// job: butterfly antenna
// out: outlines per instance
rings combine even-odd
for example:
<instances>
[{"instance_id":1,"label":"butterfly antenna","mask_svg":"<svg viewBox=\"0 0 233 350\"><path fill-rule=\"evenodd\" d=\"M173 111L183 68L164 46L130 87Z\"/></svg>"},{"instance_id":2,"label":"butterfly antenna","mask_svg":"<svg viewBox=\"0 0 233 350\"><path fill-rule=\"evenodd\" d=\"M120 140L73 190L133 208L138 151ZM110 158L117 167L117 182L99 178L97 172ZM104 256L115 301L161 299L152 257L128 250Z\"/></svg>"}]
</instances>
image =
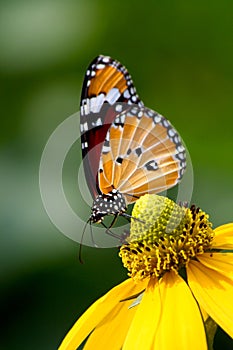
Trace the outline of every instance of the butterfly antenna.
<instances>
[{"instance_id":1,"label":"butterfly antenna","mask_svg":"<svg viewBox=\"0 0 233 350\"><path fill-rule=\"evenodd\" d=\"M91 219L90 221L89 219L90 227L91 238L93 246L94 247L98 248L98 245L95 243L94 238L92 227L91 223Z\"/></svg>"},{"instance_id":2,"label":"butterfly antenna","mask_svg":"<svg viewBox=\"0 0 233 350\"><path fill-rule=\"evenodd\" d=\"M87 225L90 221L90 217L85 224L84 227L81 238L81 240L79 248L79 256L78 254L79 258L79 262L82 264L84 264L84 263L81 257L82 253L82 249L84 236Z\"/></svg>"}]
</instances>

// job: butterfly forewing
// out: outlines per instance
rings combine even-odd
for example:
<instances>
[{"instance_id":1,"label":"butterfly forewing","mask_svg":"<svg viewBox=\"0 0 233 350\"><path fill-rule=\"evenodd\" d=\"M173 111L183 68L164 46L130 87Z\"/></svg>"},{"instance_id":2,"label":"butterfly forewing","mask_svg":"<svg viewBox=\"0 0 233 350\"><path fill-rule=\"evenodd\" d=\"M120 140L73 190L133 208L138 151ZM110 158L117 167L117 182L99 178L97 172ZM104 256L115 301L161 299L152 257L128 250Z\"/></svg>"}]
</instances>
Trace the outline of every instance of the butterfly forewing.
<instances>
[{"instance_id":1,"label":"butterfly forewing","mask_svg":"<svg viewBox=\"0 0 233 350\"><path fill-rule=\"evenodd\" d=\"M100 55L94 59L87 69L82 89L81 102L80 125L83 161L86 179L91 193L94 199L98 193L102 193L99 188L97 175L99 166L100 155L107 132L110 126L123 107L132 104L143 106L137 94L130 76L125 67L118 62L109 57ZM116 104L121 101L123 104Z\"/></svg>"}]
</instances>

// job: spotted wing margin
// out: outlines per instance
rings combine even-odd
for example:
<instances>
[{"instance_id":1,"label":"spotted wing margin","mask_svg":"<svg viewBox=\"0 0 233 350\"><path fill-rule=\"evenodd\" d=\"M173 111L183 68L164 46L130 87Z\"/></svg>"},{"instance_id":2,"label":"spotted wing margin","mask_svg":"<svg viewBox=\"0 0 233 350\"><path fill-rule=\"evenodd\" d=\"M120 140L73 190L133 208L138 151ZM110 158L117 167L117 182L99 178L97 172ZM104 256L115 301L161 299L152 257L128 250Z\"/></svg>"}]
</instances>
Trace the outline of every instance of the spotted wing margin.
<instances>
[{"instance_id":1,"label":"spotted wing margin","mask_svg":"<svg viewBox=\"0 0 233 350\"><path fill-rule=\"evenodd\" d=\"M124 108L132 103L143 106L137 94L130 75L124 66L119 62L107 56L100 55L93 60L87 69L83 84L80 105L81 110L80 117L80 126L81 136L82 154L85 174L87 183L93 198L100 192L98 184L98 176L97 176L101 151L106 134L117 114Z\"/></svg>"},{"instance_id":2,"label":"spotted wing margin","mask_svg":"<svg viewBox=\"0 0 233 350\"><path fill-rule=\"evenodd\" d=\"M154 111L144 107L132 106L126 111L124 111L117 116L108 131L102 149L99 168L99 185L102 192L107 193L111 188L115 188L125 195L128 202L133 202L139 197L147 193L159 193L176 185L182 177L186 166L186 160L185 149L177 132L166 118Z\"/></svg>"}]
</instances>

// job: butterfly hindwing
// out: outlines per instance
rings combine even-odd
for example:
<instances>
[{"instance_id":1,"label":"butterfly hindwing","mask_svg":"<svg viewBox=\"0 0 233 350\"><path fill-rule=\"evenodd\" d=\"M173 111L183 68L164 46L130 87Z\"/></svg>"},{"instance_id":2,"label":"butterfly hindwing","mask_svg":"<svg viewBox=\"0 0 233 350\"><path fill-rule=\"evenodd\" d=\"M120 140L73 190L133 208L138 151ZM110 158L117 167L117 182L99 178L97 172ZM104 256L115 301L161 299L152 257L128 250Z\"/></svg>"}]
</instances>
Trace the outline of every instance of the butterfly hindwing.
<instances>
[{"instance_id":1,"label":"butterfly hindwing","mask_svg":"<svg viewBox=\"0 0 233 350\"><path fill-rule=\"evenodd\" d=\"M137 94L131 78L125 67L118 62L109 57L100 55L94 59L87 69L82 89L81 102L80 125L83 162L87 183L93 198L100 192L97 176L101 151L108 130L112 123L123 107L131 104L135 104L139 106L144 106ZM116 104L121 101L121 104Z\"/></svg>"},{"instance_id":2,"label":"butterfly hindwing","mask_svg":"<svg viewBox=\"0 0 233 350\"><path fill-rule=\"evenodd\" d=\"M185 151L180 138L177 132L167 119L161 115L145 107L131 106L116 117L108 131L102 148L99 169L99 186L102 193L107 193L113 188L117 188L126 198L128 202L133 202L142 195L148 193L158 193L168 189L178 183L182 176L185 169Z\"/></svg>"}]
</instances>

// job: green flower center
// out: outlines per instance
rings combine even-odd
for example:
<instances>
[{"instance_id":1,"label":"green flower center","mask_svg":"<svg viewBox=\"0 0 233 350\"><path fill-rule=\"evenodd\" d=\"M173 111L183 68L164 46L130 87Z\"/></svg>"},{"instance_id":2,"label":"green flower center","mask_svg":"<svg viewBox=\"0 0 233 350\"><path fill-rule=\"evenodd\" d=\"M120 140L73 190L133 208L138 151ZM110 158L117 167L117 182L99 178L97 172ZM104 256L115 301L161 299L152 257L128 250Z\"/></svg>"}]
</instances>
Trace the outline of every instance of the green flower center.
<instances>
[{"instance_id":1,"label":"green flower center","mask_svg":"<svg viewBox=\"0 0 233 350\"><path fill-rule=\"evenodd\" d=\"M132 215L130 235L127 243L122 246L119 253L122 259L124 265L129 271L128 275L136 280L141 280L148 277L161 277L166 272L172 270L178 272L189 263L190 259L194 259L199 255L210 249L214 234L211 223L208 220L208 215L199 208L192 206L191 208L181 207L168 198L156 195L145 195L138 200L133 209Z\"/></svg>"}]
</instances>

